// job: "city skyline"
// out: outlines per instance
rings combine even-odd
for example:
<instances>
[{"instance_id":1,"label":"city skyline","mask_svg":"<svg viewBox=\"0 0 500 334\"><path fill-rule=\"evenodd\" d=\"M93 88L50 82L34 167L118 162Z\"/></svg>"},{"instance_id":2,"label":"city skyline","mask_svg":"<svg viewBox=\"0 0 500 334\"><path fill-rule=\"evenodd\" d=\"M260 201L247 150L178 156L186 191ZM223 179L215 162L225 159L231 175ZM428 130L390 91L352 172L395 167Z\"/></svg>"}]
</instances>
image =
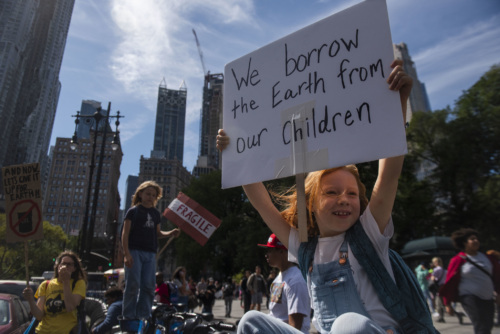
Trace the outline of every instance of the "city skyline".
<instances>
[{"instance_id":1,"label":"city skyline","mask_svg":"<svg viewBox=\"0 0 500 334\"><path fill-rule=\"evenodd\" d=\"M120 132L124 154L119 188L123 208L127 175L138 175L140 155L147 156L152 148L156 108L157 88L164 76L168 87L177 89L184 80L189 91L187 103L184 157L184 164L191 172L198 156L200 114L204 75L192 29L196 30L200 42L205 68L212 73L222 73L225 64L273 41L359 2L355 1L327 1L292 3L283 0L265 4L251 1L212 1L208 3L201 1L185 1L181 3L162 1L145 1L141 2L109 0L101 3L91 1L75 3L60 79L62 86L51 143L58 137L71 137L72 114L79 109L81 101L87 99L103 102L112 101L112 112L119 110L124 117ZM426 86L432 110L437 110L453 104L463 91L469 88L493 65L500 62L500 26L500 4L492 0L481 0L473 3L465 0L432 2L406 3L387 0L393 43L406 43L420 79Z\"/></svg>"}]
</instances>

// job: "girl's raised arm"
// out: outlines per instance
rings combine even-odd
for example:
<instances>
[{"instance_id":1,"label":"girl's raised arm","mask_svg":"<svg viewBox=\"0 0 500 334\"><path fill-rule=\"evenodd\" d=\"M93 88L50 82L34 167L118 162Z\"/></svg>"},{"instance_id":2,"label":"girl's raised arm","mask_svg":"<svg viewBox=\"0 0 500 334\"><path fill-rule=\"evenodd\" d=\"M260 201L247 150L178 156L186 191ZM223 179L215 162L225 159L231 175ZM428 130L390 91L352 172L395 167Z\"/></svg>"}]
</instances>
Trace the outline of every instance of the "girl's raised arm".
<instances>
[{"instance_id":1,"label":"girl's raised arm","mask_svg":"<svg viewBox=\"0 0 500 334\"><path fill-rule=\"evenodd\" d=\"M404 159L404 156L399 156L379 160L379 167L378 176L374 186L370 202L370 209L379 227L382 234L389 221L392 211L397 191L399 177L401 173ZM412 79L403 70L402 66L403 62L400 60L396 60L390 65L393 69L388 79L389 89L399 91L403 115L404 123L400 125L403 126L406 122L407 101L411 92L412 84Z\"/></svg>"},{"instance_id":2,"label":"girl's raised arm","mask_svg":"<svg viewBox=\"0 0 500 334\"><path fill-rule=\"evenodd\" d=\"M263 183L259 182L254 184L244 185L243 188L250 202L259 213L266 224L271 230L286 247L288 247L288 240L291 227L283 218L278 210L273 203L269 194ZM229 138L223 129L220 129L217 138L217 148L221 151L225 149L229 143Z\"/></svg>"},{"instance_id":3,"label":"girl's raised arm","mask_svg":"<svg viewBox=\"0 0 500 334\"><path fill-rule=\"evenodd\" d=\"M259 213L266 224L284 245L288 248L288 243L291 227L284 219L273 203L269 194L263 183L253 183L255 184L244 185L243 188L252 205Z\"/></svg>"}]
</instances>

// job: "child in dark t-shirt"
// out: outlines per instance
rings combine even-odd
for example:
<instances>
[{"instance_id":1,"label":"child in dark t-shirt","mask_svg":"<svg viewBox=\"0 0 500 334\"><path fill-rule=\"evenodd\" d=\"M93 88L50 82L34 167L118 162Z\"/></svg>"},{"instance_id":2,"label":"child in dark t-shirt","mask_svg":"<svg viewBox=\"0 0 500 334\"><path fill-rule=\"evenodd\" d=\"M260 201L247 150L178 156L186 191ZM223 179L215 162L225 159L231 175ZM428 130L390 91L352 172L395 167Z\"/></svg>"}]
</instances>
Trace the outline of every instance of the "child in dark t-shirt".
<instances>
[{"instance_id":1,"label":"child in dark t-shirt","mask_svg":"<svg viewBox=\"0 0 500 334\"><path fill-rule=\"evenodd\" d=\"M162 189L155 181L145 181L137 188L132 201L133 206L127 211L123 226L122 237L122 242L124 254L125 282L125 287L123 301L123 319L146 319L150 317L155 290L156 257L158 238L172 236L176 237L181 233L178 228L167 232L161 230L160 225L161 219L160 214L155 207L157 202L162 196Z\"/></svg>"}]
</instances>

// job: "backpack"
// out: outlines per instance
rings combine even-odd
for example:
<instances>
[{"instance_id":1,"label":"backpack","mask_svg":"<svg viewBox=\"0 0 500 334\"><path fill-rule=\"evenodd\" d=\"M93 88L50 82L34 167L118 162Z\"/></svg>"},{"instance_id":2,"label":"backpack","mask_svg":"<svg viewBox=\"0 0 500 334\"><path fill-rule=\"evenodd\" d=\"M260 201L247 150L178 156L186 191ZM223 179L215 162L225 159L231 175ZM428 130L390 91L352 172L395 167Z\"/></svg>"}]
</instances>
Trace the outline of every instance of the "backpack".
<instances>
[{"instance_id":1,"label":"backpack","mask_svg":"<svg viewBox=\"0 0 500 334\"><path fill-rule=\"evenodd\" d=\"M232 296L234 292L234 285L231 283L225 283L224 286L223 296L226 297Z\"/></svg>"},{"instance_id":2,"label":"backpack","mask_svg":"<svg viewBox=\"0 0 500 334\"><path fill-rule=\"evenodd\" d=\"M247 281L246 287L249 292L252 292L253 290L253 285L255 277L255 273L253 274L251 274Z\"/></svg>"}]
</instances>

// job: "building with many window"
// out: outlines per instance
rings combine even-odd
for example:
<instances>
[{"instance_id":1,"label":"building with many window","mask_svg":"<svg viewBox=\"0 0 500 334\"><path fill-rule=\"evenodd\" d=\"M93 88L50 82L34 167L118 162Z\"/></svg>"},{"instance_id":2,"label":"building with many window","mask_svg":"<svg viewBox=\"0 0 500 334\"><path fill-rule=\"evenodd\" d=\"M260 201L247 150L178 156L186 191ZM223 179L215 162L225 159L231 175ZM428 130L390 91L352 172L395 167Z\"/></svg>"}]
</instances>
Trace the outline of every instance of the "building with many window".
<instances>
[{"instance_id":1,"label":"building with many window","mask_svg":"<svg viewBox=\"0 0 500 334\"><path fill-rule=\"evenodd\" d=\"M203 92L203 97L200 121L200 140L199 153L196 165L193 170L193 175L196 176L207 174L214 170L220 169L221 165L221 156L216 147L216 138L218 131L222 126L223 91L224 79L223 74L212 74L208 73L205 77Z\"/></svg>"},{"instance_id":2,"label":"building with many window","mask_svg":"<svg viewBox=\"0 0 500 334\"><path fill-rule=\"evenodd\" d=\"M168 89L164 81L159 86L156 118L153 150L151 153L151 157L165 158L169 160L177 159L182 163L183 159L184 143L185 124L186 108L187 90L183 82L178 90Z\"/></svg>"},{"instance_id":3,"label":"building with many window","mask_svg":"<svg viewBox=\"0 0 500 334\"><path fill-rule=\"evenodd\" d=\"M55 225L59 225L67 235L77 236L82 228L85 212L88 191L90 182L89 218L92 210L97 176L97 166L94 170L92 181L89 176L93 144L93 129L91 138L80 138L75 150L70 149L71 138L57 138L56 143L52 150L52 162L47 186L45 192L43 207L43 213L44 219ZM112 149L111 141L114 133L107 135L104 154L102 158L102 167L99 184L94 231L94 237L106 237L107 225L119 219L120 197L118 191L118 182L120 175L120 166L123 155L120 146L116 151ZM99 163L101 149L96 149L95 156L95 165ZM99 134L96 146L100 148L103 136Z\"/></svg>"}]
</instances>

